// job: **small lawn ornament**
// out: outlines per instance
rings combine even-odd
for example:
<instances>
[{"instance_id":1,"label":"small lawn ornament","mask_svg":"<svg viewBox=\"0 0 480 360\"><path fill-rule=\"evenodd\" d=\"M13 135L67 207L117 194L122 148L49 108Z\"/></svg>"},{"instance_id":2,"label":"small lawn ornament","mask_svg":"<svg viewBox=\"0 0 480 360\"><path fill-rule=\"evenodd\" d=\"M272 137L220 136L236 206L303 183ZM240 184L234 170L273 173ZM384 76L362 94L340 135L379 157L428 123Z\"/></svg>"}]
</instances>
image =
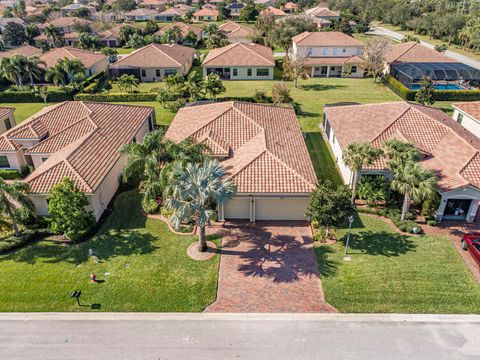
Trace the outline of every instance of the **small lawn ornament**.
<instances>
[{"instance_id":1,"label":"small lawn ornament","mask_svg":"<svg viewBox=\"0 0 480 360\"><path fill-rule=\"evenodd\" d=\"M91 275L90 273L91 282L93 283L97 283L96 275L97 274L93 273Z\"/></svg>"}]
</instances>

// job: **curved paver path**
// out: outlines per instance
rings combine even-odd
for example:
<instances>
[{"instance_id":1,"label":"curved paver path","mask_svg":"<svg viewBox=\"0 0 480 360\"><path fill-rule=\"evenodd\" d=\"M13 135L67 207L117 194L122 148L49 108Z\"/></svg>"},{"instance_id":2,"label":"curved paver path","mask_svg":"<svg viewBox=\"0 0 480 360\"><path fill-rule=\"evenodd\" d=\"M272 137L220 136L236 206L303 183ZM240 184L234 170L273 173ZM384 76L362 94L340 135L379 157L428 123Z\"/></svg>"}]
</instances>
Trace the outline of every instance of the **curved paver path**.
<instances>
[{"instance_id":1,"label":"curved paver path","mask_svg":"<svg viewBox=\"0 0 480 360\"><path fill-rule=\"evenodd\" d=\"M338 312L335 308L325 302L314 251L311 230L306 222L259 222L255 225L243 224L226 224L221 227L208 229L210 233L222 233L223 237L218 284L217 297L216 301L204 310L208 312Z\"/></svg>"}]
</instances>

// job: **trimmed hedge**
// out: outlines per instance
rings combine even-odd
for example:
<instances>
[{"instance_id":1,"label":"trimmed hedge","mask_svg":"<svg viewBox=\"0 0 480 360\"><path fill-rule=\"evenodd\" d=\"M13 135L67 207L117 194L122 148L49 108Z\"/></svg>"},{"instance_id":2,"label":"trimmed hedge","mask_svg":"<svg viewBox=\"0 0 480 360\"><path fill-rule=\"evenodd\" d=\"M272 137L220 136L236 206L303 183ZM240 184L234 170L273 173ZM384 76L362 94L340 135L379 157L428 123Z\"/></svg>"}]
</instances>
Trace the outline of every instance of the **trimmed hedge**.
<instances>
[{"instance_id":1,"label":"trimmed hedge","mask_svg":"<svg viewBox=\"0 0 480 360\"><path fill-rule=\"evenodd\" d=\"M147 102L156 101L157 97L156 93L99 93L88 94L83 93L75 95L74 99L77 100L87 101L108 102Z\"/></svg>"},{"instance_id":2,"label":"trimmed hedge","mask_svg":"<svg viewBox=\"0 0 480 360\"><path fill-rule=\"evenodd\" d=\"M21 233L19 237L13 236L8 237L0 241L0 254L11 251L17 249L38 239L49 234L48 230L41 229L36 230L26 230Z\"/></svg>"},{"instance_id":3,"label":"trimmed hedge","mask_svg":"<svg viewBox=\"0 0 480 360\"><path fill-rule=\"evenodd\" d=\"M26 103L30 102L32 103L39 102L43 102L43 100L30 91L17 91L7 90L0 93L0 102L11 103ZM48 90L48 102L60 102L69 100L73 100L73 93L67 90Z\"/></svg>"},{"instance_id":4,"label":"trimmed hedge","mask_svg":"<svg viewBox=\"0 0 480 360\"><path fill-rule=\"evenodd\" d=\"M5 180L13 180L20 179L20 173L18 170L14 169L1 169L0 172L0 178L4 179Z\"/></svg>"},{"instance_id":5,"label":"trimmed hedge","mask_svg":"<svg viewBox=\"0 0 480 360\"><path fill-rule=\"evenodd\" d=\"M480 100L480 90L434 90L434 97L435 101L475 101ZM383 79L383 83L388 87L396 94L405 100L411 101L415 101L415 96L417 91L408 89L407 87L397 80L390 75L386 75Z\"/></svg>"}]
</instances>

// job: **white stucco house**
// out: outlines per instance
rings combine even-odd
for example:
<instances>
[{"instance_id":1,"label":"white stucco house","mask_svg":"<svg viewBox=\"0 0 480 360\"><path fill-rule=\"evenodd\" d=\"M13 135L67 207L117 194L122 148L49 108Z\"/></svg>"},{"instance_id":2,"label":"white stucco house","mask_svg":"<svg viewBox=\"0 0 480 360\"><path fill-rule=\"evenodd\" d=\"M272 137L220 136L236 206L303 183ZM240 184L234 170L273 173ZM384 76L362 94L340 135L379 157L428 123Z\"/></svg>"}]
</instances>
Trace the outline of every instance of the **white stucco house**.
<instances>
[{"instance_id":1,"label":"white stucco house","mask_svg":"<svg viewBox=\"0 0 480 360\"><path fill-rule=\"evenodd\" d=\"M68 101L47 107L0 136L0 163L3 168L18 169L26 165L33 166L34 170L24 181L29 184L31 193L29 196L34 203L38 215L48 215L47 197L51 187L68 177L87 195L90 203L89 208L94 211L95 219L99 219L116 192L121 182L121 176L125 158L118 151L121 145L134 141L141 142L144 136L155 127L155 115L153 107L74 101Z\"/></svg>"},{"instance_id":2,"label":"white stucco house","mask_svg":"<svg viewBox=\"0 0 480 360\"><path fill-rule=\"evenodd\" d=\"M436 220L458 220L470 222L480 222L480 139L438 109L409 102L393 102L377 104L337 106L325 107L323 127L341 175L346 184L352 184L353 172L343 163L343 152L349 144L356 142L369 142L380 148L385 141L394 138L409 142L415 145L421 154L421 164L426 168L434 170L437 174L439 191L441 195L441 202L436 214ZM392 176L381 158L372 166L362 172L362 176L370 174Z\"/></svg>"},{"instance_id":3,"label":"white stucco house","mask_svg":"<svg viewBox=\"0 0 480 360\"><path fill-rule=\"evenodd\" d=\"M340 32L332 31L327 32L304 32L292 38L291 56L294 58L303 58L306 66L310 68L310 77L364 77L364 71L362 67L363 61L361 57L364 44L361 42L347 35Z\"/></svg>"},{"instance_id":4,"label":"white stucco house","mask_svg":"<svg viewBox=\"0 0 480 360\"><path fill-rule=\"evenodd\" d=\"M237 193L235 197L218 207L219 220L244 219L253 222L260 220L304 220L311 194L315 189L317 178L293 108L261 104L238 102L221 102L202 105L184 107L178 111L165 136L177 143L189 139L205 144L210 148L212 155L220 161L227 173L226 177L236 185Z\"/></svg>"},{"instance_id":5,"label":"white stucco house","mask_svg":"<svg viewBox=\"0 0 480 360\"><path fill-rule=\"evenodd\" d=\"M475 102L468 102L456 103L452 104L454 111L452 117L453 119L475 135L480 138L480 100Z\"/></svg>"},{"instance_id":6,"label":"white stucco house","mask_svg":"<svg viewBox=\"0 0 480 360\"><path fill-rule=\"evenodd\" d=\"M203 72L205 77L212 72L220 75L223 79L234 80L273 80L275 63L274 57L271 48L261 45L253 43L247 44L237 42L224 47L211 50L202 63Z\"/></svg>"}]
</instances>

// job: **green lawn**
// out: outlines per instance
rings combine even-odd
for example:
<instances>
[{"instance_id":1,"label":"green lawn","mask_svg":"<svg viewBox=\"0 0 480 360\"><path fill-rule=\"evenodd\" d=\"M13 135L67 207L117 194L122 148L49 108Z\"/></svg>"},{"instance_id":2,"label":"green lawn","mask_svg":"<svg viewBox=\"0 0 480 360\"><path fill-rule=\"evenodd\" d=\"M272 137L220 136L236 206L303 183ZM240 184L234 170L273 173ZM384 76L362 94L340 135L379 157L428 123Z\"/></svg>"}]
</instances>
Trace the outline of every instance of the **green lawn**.
<instances>
[{"instance_id":1,"label":"green lawn","mask_svg":"<svg viewBox=\"0 0 480 360\"><path fill-rule=\"evenodd\" d=\"M364 33L357 33L359 34L354 34L353 37L360 41L365 43L370 40L375 39L382 38L380 39L385 39L389 42L387 43L394 45L399 43L400 42L390 38L377 35L373 35Z\"/></svg>"},{"instance_id":2,"label":"green lawn","mask_svg":"<svg viewBox=\"0 0 480 360\"><path fill-rule=\"evenodd\" d=\"M145 218L140 211L140 199L135 191L121 193L115 204L115 209L96 235L91 240L75 246L67 246L54 242L42 241L7 255L0 256L0 311L91 311L91 304L100 304L100 311L199 312L216 299L218 256L208 261L198 262L190 259L186 252L188 246L198 238L191 236L180 236L172 234L163 222ZM73 290L82 290L81 302L84 306L78 307L70 295ZM105 280L103 283L91 284L89 277L90 273L96 273L98 279ZM89 248L93 250L100 261L97 265L88 255Z\"/></svg>"},{"instance_id":3,"label":"green lawn","mask_svg":"<svg viewBox=\"0 0 480 360\"><path fill-rule=\"evenodd\" d=\"M367 313L475 313L480 314L480 288L451 242L445 237L437 236L410 237L394 233L386 223L377 218L361 215L354 224L350 245L351 262L343 262L346 229L339 230L337 235L340 240L334 246L322 245L315 247L326 301L342 312Z\"/></svg>"}]
</instances>

